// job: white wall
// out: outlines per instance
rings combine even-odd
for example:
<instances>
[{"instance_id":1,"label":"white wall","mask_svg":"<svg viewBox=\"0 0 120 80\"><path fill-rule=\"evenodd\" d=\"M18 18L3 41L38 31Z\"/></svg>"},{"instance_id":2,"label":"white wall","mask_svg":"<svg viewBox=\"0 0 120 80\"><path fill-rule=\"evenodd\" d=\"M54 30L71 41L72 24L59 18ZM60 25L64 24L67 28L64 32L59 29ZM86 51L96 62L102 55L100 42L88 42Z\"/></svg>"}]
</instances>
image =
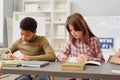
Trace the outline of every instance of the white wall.
<instances>
[{"instance_id":1,"label":"white wall","mask_svg":"<svg viewBox=\"0 0 120 80\"><path fill-rule=\"evenodd\" d=\"M79 12L84 15L87 16L107 16L116 15L120 15L120 0L69 0L72 4L72 10L71 8L72 13L75 12ZM21 10L21 0L14 0L14 10L17 11Z\"/></svg>"},{"instance_id":2,"label":"white wall","mask_svg":"<svg viewBox=\"0 0 120 80\"><path fill-rule=\"evenodd\" d=\"M0 44L4 43L3 42L3 0L0 0L0 11L1 9L0 16L0 26L1 24L0 31Z\"/></svg>"},{"instance_id":3,"label":"white wall","mask_svg":"<svg viewBox=\"0 0 120 80\"><path fill-rule=\"evenodd\" d=\"M79 12L84 15L87 16L107 16L120 15L120 0L70 0L71 3L72 1L72 13L75 12Z\"/></svg>"}]
</instances>

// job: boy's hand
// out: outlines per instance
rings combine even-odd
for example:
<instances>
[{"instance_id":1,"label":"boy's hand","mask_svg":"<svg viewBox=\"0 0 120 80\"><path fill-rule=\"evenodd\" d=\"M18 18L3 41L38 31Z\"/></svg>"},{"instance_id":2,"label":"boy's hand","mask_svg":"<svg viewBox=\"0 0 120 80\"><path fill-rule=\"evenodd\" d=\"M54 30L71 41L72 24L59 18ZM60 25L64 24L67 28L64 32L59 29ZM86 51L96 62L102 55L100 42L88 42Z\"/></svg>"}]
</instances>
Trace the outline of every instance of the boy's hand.
<instances>
[{"instance_id":1,"label":"boy's hand","mask_svg":"<svg viewBox=\"0 0 120 80\"><path fill-rule=\"evenodd\" d=\"M16 57L12 54L8 54L7 57L8 60L14 60L15 58Z\"/></svg>"}]
</instances>

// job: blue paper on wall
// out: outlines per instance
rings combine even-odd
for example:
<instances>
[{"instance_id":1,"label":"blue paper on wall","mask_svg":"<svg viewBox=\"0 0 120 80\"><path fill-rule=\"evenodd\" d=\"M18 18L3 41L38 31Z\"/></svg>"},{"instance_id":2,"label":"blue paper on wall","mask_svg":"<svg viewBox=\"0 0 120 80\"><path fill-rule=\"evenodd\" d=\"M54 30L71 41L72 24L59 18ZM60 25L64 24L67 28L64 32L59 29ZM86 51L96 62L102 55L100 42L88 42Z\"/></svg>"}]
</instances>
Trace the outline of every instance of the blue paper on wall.
<instances>
[{"instance_id":1,"label":"blue paper on wall","mask_svg":"<svg viewBox=\"0 0 120 80\"><path fill-rule=\"evenodd\" d=\"M102 49L108 49L112 47L113 49L114 45L114 39L112 38L99 38L100 44Z\"/></svg>"}]
</instances>

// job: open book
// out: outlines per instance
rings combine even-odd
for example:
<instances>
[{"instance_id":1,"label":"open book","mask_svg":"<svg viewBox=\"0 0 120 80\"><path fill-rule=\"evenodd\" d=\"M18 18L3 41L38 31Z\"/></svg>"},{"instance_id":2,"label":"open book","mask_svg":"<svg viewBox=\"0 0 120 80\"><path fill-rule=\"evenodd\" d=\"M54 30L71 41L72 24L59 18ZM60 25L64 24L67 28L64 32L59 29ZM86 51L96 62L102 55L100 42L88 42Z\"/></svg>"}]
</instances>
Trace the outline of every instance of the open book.
<instances>
[{"instance_id":1,"label":"open book","mask_svg":"<svg viewBox=\"0 0 120 80\"><path fill-rule=\"evenodd\" d=\"M85 64L88 65L95 65L100 66L102 64L100 62L94 61L86 61ZM70 57L68 61L71 62L77 62L77 61L76 57L71 57L71 59Z\"/></svg>"},{"instance_id":2,"label":"open book","mask_svg":"<svg viewBox=\"0 0 120 80\"><path fill-rule=\"evenodd\" d=\"M86 61L85 64L88 65L93 65L100 66L102 64L100 62L94 61Z\"/></svg>"}]
</instances>

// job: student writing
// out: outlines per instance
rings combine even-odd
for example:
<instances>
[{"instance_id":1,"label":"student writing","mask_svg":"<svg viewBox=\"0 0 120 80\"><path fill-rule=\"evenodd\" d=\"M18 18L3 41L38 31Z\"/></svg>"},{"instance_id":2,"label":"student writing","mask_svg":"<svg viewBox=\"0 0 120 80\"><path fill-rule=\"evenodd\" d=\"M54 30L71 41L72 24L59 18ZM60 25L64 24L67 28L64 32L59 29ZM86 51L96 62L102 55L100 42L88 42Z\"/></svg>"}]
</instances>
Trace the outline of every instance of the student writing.
<instances>
[{"instance_id":1,"label":"student writing","mask_svg":"<svg viewBox=\"0 0 120 80\"><path fill-rule=\"evenodd\" d=\"M25 60L31 60L46 61L55 61L56 55L55 57L55 53L53 49L46 38L44 36L40 36L36 35L37 29L37 23L35 19L31 17L25 17L20 23L20 35L21 35L20 39L19 39L8 49L4 52L2 54L2 58L4 59L8 59L12 60L17 58L13 55L9 55L9 53L13 53L17 51L19 51L23 54L21 55L16 59ZM32 80L31 76L29 75L24 75L23 77L19 77L21 78L17 80ZM38 80L42 80L39 78L43 78L43 76L39 77L39 76L35 79ZM44 76L45 80L49 80L49 77L45 77ZM40 27L42 27L41 25Z\"/></svg>"}]
</instances>

